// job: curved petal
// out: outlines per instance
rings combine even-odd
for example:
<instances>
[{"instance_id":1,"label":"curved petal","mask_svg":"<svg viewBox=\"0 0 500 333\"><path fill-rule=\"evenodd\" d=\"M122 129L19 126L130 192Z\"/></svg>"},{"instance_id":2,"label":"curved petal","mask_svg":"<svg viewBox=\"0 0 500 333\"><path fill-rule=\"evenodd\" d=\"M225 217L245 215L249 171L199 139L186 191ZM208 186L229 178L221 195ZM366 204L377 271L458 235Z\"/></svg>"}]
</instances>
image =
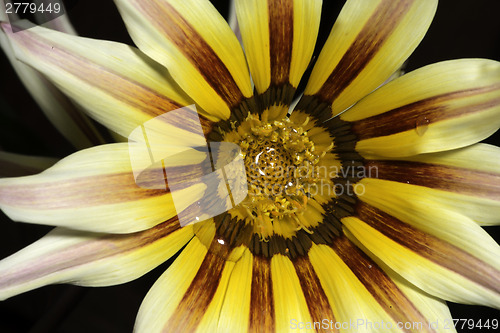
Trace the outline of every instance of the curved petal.
<instances>
[{"instance_id":1,"label":"curved petal","mask_svg":"<svg viewBox=\"0 0 500 333\"><path fill-rule=\"evenodd\" d=\"M17 74L20 80L47 117L68 141L72 143L77 149L84 149L104 142L99 133L82 112L59 90L49 81L39 73L25 64L16 59L12 48L3 30L0 29L0 47L2 48ZM57 22L62 23L64 20Z\"/></svg>"},{"instance_id":2,"label":"curved petal","mask_svg":"<svg viewBox=\"0 0 500 333\"><path fill-rule=\"evenodd\" d=\"M193 230L191 226L181 228L176 217L148 230L136 233L124 235L110 235L77 231L61 228L56 228L36 242L14 254L0 261L0 299L4 299L45 285L57 283L70 283L86 286L104 286L120 284L130 281L143 275L175 254L193 235Z\"/></svg>"},{"instance_id":3,"label":"curved petal","mask_svg":"<svg viewBox=\"0 0 500 333\"><path fill-rule=\"evenodd\" d=\"M347 235L351 238L357 239L367 253L376 261L381 261L413 284L430 294L443 299L462 303L479 304L500 308L500 264L499 259L500 247L493 241L488 239L485 235L481 237L471 236L475 241L470 245L466 236L464 241L457 241L453 232L447 233L443 230L435 232L438 236L427 233L390 215L368 204L362 203L356 207L356 216L343 218L342 222L348 230ZM428 225L436 220L429 221L423 213L424 209L420 209L423 216L419 226L426 224L426 228L434 230L439 228ZM437 215L444 219L456 220L458 216L446 215L447 211L437 211ZM479 250L473 250L474 246L485 248L492 253L483 253ZM469 226L480 228L470 221ZM451 223L444 224L447 228ZM479 245L482 241L487 244ZM427 212L432 210L426 207Z\"/></svg>"},{"instance_id":4,"label":"curved petal","mask_svg":"<svg viewBox=\"0 0 500 333\"><path fill-rule=\"evenodd\" d=\"M132 38L138 47L152 58L168 68L173 77L184 91L199 105L211 115L220 119L227 119L230 114L230 109L238 106L244 98L252 96L252 90L248 71L242 50L237 39L223 18L207 0L198 1L194 0L154 0L150 1L126 0L114 0L117 6Z\"/></svg>"},{"instance_id":5,"label":"curved petal","mask_svg":"<svg viewBox=\"0 0 500 333\"><path fill-rule=\"evenodd\" d=\"M399 68L420 42L425 34L431 22L437 7L437 1L401 0L402 1L384 0L369 1L361 0L349 0L343 8L317 61L305 90L305 96L297 108L303 110L310 103L324 103L325 107L320 109L322 119L327 119L332 115L336 115L349 107L382 84Z\"/></svg>"},{"instance_id":6,"label":"curved petal","mask_svg":"<svg viewBox=\"0 0 500 333\"><path fill-rule=\"evenodd\" d=\"M340 116L341 120L352 122L351 125L359 140L356 145L356 150L366 158L376 158L376 156L397 157L448 150L463 147L484 139L496 131L500 126L500 62L482 59L463 59L443 62L427 66L407 74L378 89Z\"/></svg>"},{"instance_id":7,"label":"curved petal","mask_svg":"<svg viewBox=\"0 0 500 333\"><path fill-rule=\"evenodd\" d=\"M186 187L180 190L178 198L181 202L173 203L172 196L167 189L148 189L139 187L135 182L129 154L130 144L111 144L92 148L78 152L62 160L54 166L39 174L25 177L0 179L0 208L12 219L27 222L63 226L76 229L100 232L127 233L150 228L176 215L176 209L181 211L201 197L206 186L201 184L191 185L179 174L179 182L185 181ZM188 168L181 165L181 169L189 173Z\"/></svg>"},{"instance_id":8,"label":"curved petal","mask_svg":"<svg viewBox=\"0 0 500 333\"><path fill-rule=\"evenodd\" d=\"M394 332L448 332L441 326L434 330L430 323L447 319L452 320L445 304L409 286L404 285L404 281L391 271L384 271L349 240L343 236L335 239L332 245L314 245L309 252L309 257L324 290L335 312L335 319L330 325L344 332L371 332L375 329L382 329Z\"/></svg>"},{"instance_id":9,"label":"curved petal","mask_svg":"<svg viewBox=\"0 0 500 333\"><path fill-rule=\"evenodd\" d=\"M66 94L84 108L94 118L112 130L126 137L136 128L150 119L192 103L181 91L169 76L167 70L134 48L120 43L96 40L73 36L40 27L34 27L13 33L9 24L1 24L8 36L17 57L37 69L50 79ZM205 128L211 122L205 121ZM27 22L19 22L23 24L29 26Z\"/></svg>"},{"instance_id":10,"label":"curved petal","mask_svg":"<svg viewBox=\"0 0 500 333\"><path fill-rule=\"evenodd\" d=\"M322 0L289 0L277 1L269 0L247 1L236 1L236 10L244 47L252 76L257 92L261 94L271 87L275 89L280 88L287 84L293 87L286 95L287 99L282 102L288 106L293 97L293 93L297 87L311 59L314 48L319 27Z\"/></svg>"}]
</instances>

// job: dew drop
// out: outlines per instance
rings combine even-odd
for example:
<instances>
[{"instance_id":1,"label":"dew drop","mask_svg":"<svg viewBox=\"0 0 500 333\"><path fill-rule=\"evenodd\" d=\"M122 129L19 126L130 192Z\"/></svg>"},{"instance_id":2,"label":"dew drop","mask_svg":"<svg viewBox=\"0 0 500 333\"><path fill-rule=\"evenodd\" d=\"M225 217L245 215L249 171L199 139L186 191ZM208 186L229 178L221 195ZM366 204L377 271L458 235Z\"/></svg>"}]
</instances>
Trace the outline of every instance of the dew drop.
<instances>
[{"instance_id":1,"label":"dew drop","mask_svg":"<svg viewBox=\"0 0 500 333\"><path fill-rule=\"evenodd\" d=\"M430 120L426 116L422 116L417 119L415 129L417 133L419 136L423 136L428 129L428 124L429 126Z\"/></svg>"}]
</instances>

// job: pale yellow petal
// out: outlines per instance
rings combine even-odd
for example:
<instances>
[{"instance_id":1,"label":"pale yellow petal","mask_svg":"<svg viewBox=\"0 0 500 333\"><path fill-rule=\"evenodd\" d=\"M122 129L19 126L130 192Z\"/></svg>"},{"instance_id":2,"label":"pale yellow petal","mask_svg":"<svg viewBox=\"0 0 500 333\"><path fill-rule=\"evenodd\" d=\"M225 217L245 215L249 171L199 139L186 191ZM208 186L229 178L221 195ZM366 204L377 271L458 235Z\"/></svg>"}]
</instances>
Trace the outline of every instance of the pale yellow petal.
<instances>
[{"instance_id":1,"label":"pale yellow petal","mask_svg":"<svg viewBox=\"0 0 500 333\"><path fill-rule=\"evenodd\" d=\"M104 143L104 141L98 132L83 113L58 89L38 72L32 68L18 60L15 55L14 51L3 30L0 30L0 46L6 55L17 74L20 80L47 117L68 141L72 143L77 149L83 149L98 144Z\"/></svg>"},{"instance_id":2,"label":"pale yellow petal","mask_svg":"<svg viewBox=\"0 0 500 333\"><path fill-rule=\"evenodd\" d=\"M26 222L62 226L84 230L102 232L127 233L150 228L176 215L178 211L182 211L202 196L206 187L202 184L191 185L184 180L186 187L176 194L179 200L174 208L172 196L166 189L151 189L140 187L135 182L129 153L130 145L122 143L95 147L71 155L40 174L31 176L0 179L0 208L14 220ZM182 168L189 174L191 169L184 166L179 169L178 181L182 182Z\"/></svg>"},{"instance_id":3,"label":"pale yellow petal","mask_svg":"<svg viewBox=\"0 0 500 333\"><path fill-rule=\"evenodd\" d=\"M136 128L151 119L192 103L170 78L166 69L153 61L137 49L123 44L73 36L40 27L34 27L14 33L6 23L2 25L12 44L16 57L38 70L51 80L66 94L86 110L90 116L126 138ZM207 127L210 122L203 122ZM20 22L24 24L28 28L27 22Z\"/></svg>"},{"instance_id":4,"label":"pale yellow petal","mask_svg":"<svg viewBox=\"0 0 500 333\"><path fill-rule=\"evenodd\" d=\"M149 230L125 235L110 235L77 231L61 228L57 228L36 242L14 254L0 261L0 299L4 299L45 285L57 283L69 283L86 286L105 286L125 283L143 275L175 254L193 235L192 225L181 229L178 220L174 218Z\"/></svg>"}]
</instances>

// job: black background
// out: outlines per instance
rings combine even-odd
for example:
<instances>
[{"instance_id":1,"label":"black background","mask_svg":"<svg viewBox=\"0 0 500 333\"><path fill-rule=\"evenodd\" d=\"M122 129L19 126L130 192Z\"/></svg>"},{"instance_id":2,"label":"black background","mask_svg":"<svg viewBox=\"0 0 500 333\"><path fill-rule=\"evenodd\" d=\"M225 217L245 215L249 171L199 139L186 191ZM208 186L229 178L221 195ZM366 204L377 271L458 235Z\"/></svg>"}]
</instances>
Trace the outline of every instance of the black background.
<instances>
[{"instance_id":1,"label":"black background","mask_svg":"<svg viewBox=\"0 0 500 333\"><path fill-rule=\"evenodd\" d=\"M130 332L141 301L153 283L171 263L172 259L137 280L118 286L102 288L83 288L66 285L47 286L12 298L0 303L0 332ZM500 60L500 0L442 0L435 18L424 40L410 58L407 65L407 71L439 61L461 58L486 58ZM46 119L17 78L4 55L0 52L0 149L11 152L58 157L63 157L75 151ZM81 0L72 2L68 13L77 31L82 36L116 41L132 44L119 15L111 0ZM5 257L38 239L51 228L12 222L0 212L0 258ZM500 312L489 308L449 303L453 318L477 319L500 319ZM324 41L344 1L324 0L323 18L317 50ZM227 1L212 1L222 14L227 17ZM499 131L484 142L500 145L500 132ZM487 231L498 241L500 240L498 227L487 227ZM492 330L481 329L487 332Z\"/></svg>"}]
</instances>

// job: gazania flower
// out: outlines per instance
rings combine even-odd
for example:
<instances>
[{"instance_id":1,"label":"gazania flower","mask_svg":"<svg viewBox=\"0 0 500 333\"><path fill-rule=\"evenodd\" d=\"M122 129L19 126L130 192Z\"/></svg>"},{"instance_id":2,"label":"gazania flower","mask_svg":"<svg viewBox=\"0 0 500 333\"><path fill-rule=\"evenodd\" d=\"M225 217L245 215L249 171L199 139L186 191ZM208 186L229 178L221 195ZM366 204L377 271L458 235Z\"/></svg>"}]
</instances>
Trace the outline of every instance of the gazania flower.
<instances>
[{"instance_id":1,"label":"gazania flower","mask_svg":"<svg viewBox=\"0 0 500 333\"><path fill-rule=\"evenodd\" d=\"M238 145L246 173L248 196L218 216L181 227L179 216L187 216L202 203L227 203L227 193L221 183L198 183L212 158L164 160L176 171L174 179L166 177L167 190L140 187L136 182L130 154L135 144L120 143L99 146L75 153L38 175L0 180L0 208L14 220L58 226L44 238L0 262L0 297L6 298L46 284L68 282L91 287L124 283L142 275L185 248L147 294L137 317L136 331L253 331L280 332L302 328L349 331L377 329L376 325L396 331L448 331L454 327L445 301L500 307L500 246L480 227L500 222L500 149L478 143L500 127L500 63L486 59L449 60L422 68L386 83L421 41L436 11L437 1L348 0L314 66L303 95L290 113L297 87L310 62L319 25L321 1L236 1L236 11L245 53L229 27L208 1L116 1L131 36L139 49L112 42L92 40L34 27L14 33L8 23L1 24L19 58L37 69L86 110L90 116L126 138L137 128L175 110L195 103L205 139L212 142L227 142ZM192 120L188 118L189 128L156 122L157 138L165 138L170 146L186 146L186 137L191 138ZM233 189L238 177L228 176L227 187ZM131 138L141 143L139 135Z\"/></svg>"}]
</instances>

